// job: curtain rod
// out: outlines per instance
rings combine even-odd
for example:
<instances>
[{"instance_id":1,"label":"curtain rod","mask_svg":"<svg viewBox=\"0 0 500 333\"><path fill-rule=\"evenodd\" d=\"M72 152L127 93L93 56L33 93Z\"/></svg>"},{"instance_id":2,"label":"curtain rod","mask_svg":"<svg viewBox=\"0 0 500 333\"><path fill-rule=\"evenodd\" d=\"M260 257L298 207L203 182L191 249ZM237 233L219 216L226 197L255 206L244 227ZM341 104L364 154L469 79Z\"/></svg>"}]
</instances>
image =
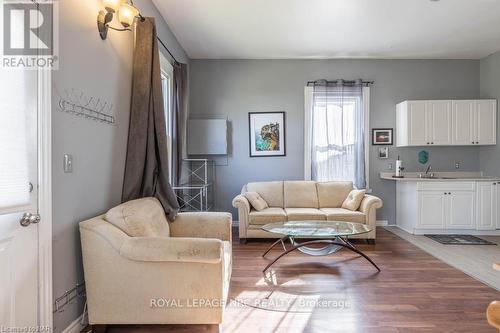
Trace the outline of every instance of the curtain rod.
<instances>
[{"instance_id":1,"label":"curtain rod","mask_svg":"<svg viewBox=\"0 0 500 333\"><path fill-rule=\"evenodd\" d=\"M175 57L170 51L162 40L157 36L157 39L163 47L168 53L171 57L173 59L174 63L179 63Z\"/></svg>"},{"instance_id":2,"label":"curtain rod","mask_svg":"<svg viewBox=\"0 0 500 333\"><path fill-rule=\"evenodd\" d=\"M355 85L358 80L345 80L341 79L343 80L321 80L309 81L308 80L307 85L313 85L319 83L333 84L337 84L338 81L342 81L344 84L351 85ZM361 81L362 83L362 85L366 85L366 86L374 84L374 81Z\"/></svg>"}]
</instances>

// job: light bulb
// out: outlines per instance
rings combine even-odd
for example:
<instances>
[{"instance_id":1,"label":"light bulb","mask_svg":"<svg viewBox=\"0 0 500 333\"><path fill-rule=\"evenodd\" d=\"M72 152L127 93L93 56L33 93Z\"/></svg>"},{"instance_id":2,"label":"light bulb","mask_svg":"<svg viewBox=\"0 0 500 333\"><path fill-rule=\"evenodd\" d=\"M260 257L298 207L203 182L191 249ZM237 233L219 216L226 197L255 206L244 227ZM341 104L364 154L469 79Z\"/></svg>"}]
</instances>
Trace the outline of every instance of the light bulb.
<instances>
[{"instance_id":1,"label":"light bulb","mask_svg":"<svg viewBox=\"0 0 500 333\"><path fill-rule=\"evenodd\" d=\"M102 0L103 4L105 8L108 12L114 13L119 9L122 4L124 0Z\"/></svg>"},{"instance_id":2,"label":"light bulb","mask_svg":"<svg viewBox=\"0 0 500 333\"><path fill-rule=\"evenodd\" d=\"M130 27L133 23L135 18L139 15L139 10L133 6L125 3L120 6L120 8L118 14L119 20L122 25L126 28Z\"/></svg>"}]
</instances>

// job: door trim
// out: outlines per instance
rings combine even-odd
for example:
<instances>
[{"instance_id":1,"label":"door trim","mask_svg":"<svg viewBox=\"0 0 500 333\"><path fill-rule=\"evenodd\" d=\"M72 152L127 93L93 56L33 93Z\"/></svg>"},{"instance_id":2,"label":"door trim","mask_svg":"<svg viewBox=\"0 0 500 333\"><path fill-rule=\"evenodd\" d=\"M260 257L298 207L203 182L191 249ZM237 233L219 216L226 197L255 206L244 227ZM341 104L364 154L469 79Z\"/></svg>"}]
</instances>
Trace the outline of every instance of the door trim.
<instances>
[{"instance_id":1,"label":"door trim","mask_svg":"<svg viewBox=\"0 0 500 333\"><path fill-rule=\"evenodd\" d=\"M51 113L51 100L52 96L51 81L52 74L50 69L38 69L38 174L39 180L38 207L41 217L41 221L38 225L38 305L38 323L39 327L49 327L53 332L53 312L52 269L52 176Z\"/></svg>"}]
</instances>

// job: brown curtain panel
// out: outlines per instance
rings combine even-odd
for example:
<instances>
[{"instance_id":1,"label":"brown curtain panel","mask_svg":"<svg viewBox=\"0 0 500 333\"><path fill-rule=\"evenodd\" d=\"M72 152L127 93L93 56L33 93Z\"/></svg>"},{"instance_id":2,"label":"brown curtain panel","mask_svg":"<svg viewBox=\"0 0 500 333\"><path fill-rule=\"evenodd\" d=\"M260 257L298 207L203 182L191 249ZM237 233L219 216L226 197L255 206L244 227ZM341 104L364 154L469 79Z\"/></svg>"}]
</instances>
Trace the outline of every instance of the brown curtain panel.
<instances>
[{"instance_id":1,"label":"brown curtain panel","mask_svg":"<svg viewBox=\"0 0 500 333\"><path fill-rule=\"evenodd\" d=\"M172 146L173 148L173 160L172 171L175 185L181 184L183 170L182 165L182 161L187 157L186 138L188 113L187 98L187 64L177 63L174 64L173 83L173 127L174 125Z\"/></svg>"},{"instance_id":2,"label":"brown curtain panel","mask_svg":"<svg viewBox=\"0 0 500 333\"><path fill-rule=\"evenodd\" d=\"M136 43L134 52L132 93L129 132L122 199L123 202L144 197L157 197L161 203L169 220L173 221L178 213L179 205L169 182L168 169L168 158L165 115L164 111L158 45L154 18L146 17L144 21L138 20L136 30Z\"/></svg>"}]
</instances>

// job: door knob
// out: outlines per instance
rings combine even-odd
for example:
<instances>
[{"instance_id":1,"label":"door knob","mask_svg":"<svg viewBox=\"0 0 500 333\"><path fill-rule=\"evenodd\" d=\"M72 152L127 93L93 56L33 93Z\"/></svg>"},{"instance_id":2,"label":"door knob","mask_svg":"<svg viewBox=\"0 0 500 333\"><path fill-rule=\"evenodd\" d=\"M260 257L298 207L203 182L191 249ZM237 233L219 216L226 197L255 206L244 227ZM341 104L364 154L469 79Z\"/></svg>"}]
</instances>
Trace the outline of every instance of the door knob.
<instances>
[{"instance_id":1,"label":"door knob","mask_svg":"<svg viewBox=\"0 0 500 333\"><path fill-rule=\"evenodd\" d=\"M41 219L39 214L24 213L20 221L21 226L26 227L30 225L31 224L36 224L40 222L40 218Z\"/></svg>"}]
</instances>

